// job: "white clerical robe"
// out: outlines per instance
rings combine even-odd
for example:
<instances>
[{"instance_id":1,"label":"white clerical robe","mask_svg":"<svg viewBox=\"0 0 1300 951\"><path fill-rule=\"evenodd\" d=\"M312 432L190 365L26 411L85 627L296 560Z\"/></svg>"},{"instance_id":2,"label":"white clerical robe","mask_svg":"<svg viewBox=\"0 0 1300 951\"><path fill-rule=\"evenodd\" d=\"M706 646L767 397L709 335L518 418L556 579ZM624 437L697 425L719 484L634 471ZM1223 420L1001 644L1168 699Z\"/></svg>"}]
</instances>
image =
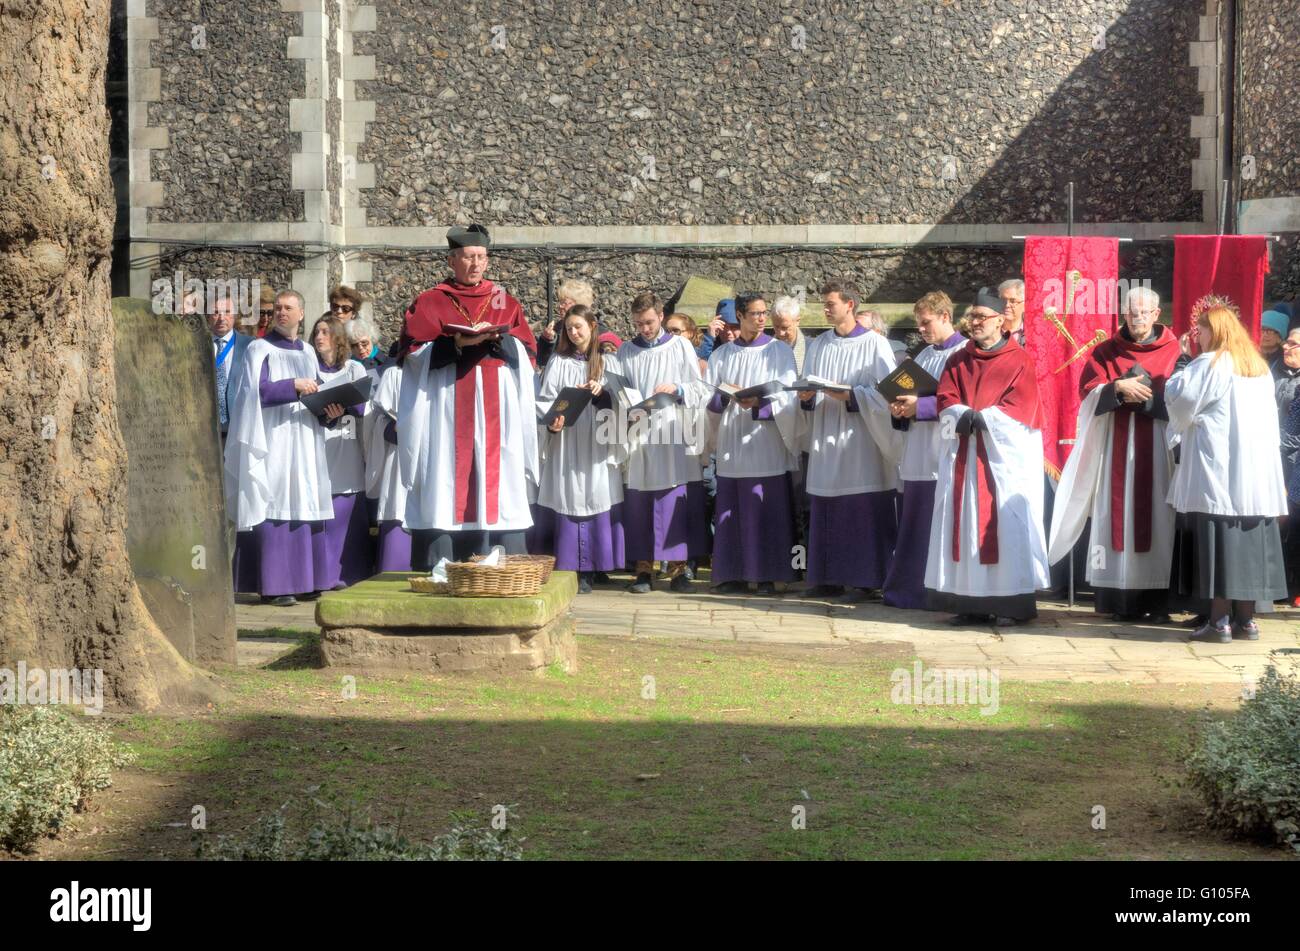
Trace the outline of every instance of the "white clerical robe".
<instances>
[{"instance_id":1,"label":"white clerical robe","mask_svg":"<svg viewBox=\"0 0 1300 951\"><path fill-rule=\"evenodd\" d=\"M230 417L224 461L226 508L238 531L246 531L267 520L298 521L325 521L333 518L330 482L322 429L314 416L300 401L263 407L260 400L260 378L264 364L268 369L268 380L316 378L319 363L313 348L283 349L259 338L249 344L242 365Z\"/></svg>"},{"instance_id":2,"label":"white clerical robe","mask_svg":"<svg viewBox=\"0 0 1300 951\"><path fill-rule=\"evenodd\" d=\"M937 481L944 490L936 493L924 587L940 592L970 597L996 597L1031 594L1050 585L1043 525L1043 460L1041 431L1022 424L994 406L980 411L988 430L982 434L991 472L996 505L999 560L996 564L980 564L977 438L973 434L966 440L968 453L963 484L954 486L956 458L962 439L946 438ZM939 427L951 435L969 407L957 403L940 412ZM957 491L962 492L961 521L961 559L953 560L954 502Z\"/></svg>"},{"instance_id":3,"label":"white clerical robe","mask_svg":"<svg viewBox=\"0 0 1300 951\"><path fill-rule=\"evenodd\" d=\"M1216 363L1214 351L1202 354L1171 376L1165 387L1169 444L1181 442L1180 460L1170 485L1168 500L1177 512L1246 517L1279 517L1287 514L1287 500L1279 450L1280 438L1272 375L1248 377L1234 375L1231 357L1225 352Z\"/></svg>"},{"instance_id":4,"label":"white clerical robe","mask_svg":"<svg viewBox=\"0 0 1300 951\"><path fill-rule=\"evenodd\" d=\"M729 478L757 478L778 475L795 470L798 465L797 425L800 411L795 393L779 391L766 398L768 418L755 420L753 411L741 408L734 399L727 400L722 413L709 413L717 476ZM796 379L794 355L790 347L764 334L748 345L734 341L715 349L709 358L707 379L708 385L731 384L743 388L779 381L784 387Z\"/></svg>"},{"instance_id":5,"label":"white clerical robe","mask_svg":"<svg viewBox=\"0 0 1300 951\"><path fill-rule=\"evenodd\" d=\"M541 435L540 485L537 502L553 511L572 517L586 517L604 513L623 501L623 488L619 462L622 446L615 440L597 441L599 408L593 399L571 424L556 433L543 429ZM555 354L547 363L542 377L536 410L539 420L550 411L558 394L565 388L585 386L588 378L588 361L574 356Z\"/></svg>"},{"instance_id":6,"label":"white clerical robe","mask_svg":"<svg viewBox=\"0 0 1300 951\"><path fill-rule=\"evenodd\" d=\"M332 493L337 495L362 492L365 487L365 474L362 421L346 414L330 426L323 427L327 465L330 476ZM359 362L350 359L337 371L328 371L318 367L316 375L322 390L349 382L355 382L368 376L366 368Z\"/></svg>"},{"instance_id":7,"label":"white clerical robe","mask_svg":"<svg viewBox=\"0 0 1300 951\"><path fill-rule=\"evenodd\" d=\"M807 492L818 497L835 497L872 492L891 491L898 487L897 459L882 453L872 433L866 407L859 402L860 412L851 411L848 402L826 397L824 393L816 393L809 423ZM871 388L896 368L887 338L868 330L842 337L829 329L808 343L803 375L855 387Z\"/></svg>"},{"instance_id":8,"label":"white clerical robe","mask_svg":"<svg viewBox=\"0 0 1300 951\"><path fill-rule=\"evenodd\" d=\"M497 518L491 522L488 498L483 366L473 367L475 386L473 431L475 519L462 522L457 519L456 444L456 362L430 370L433 344L425 344L405 357L397 412L398 448L402 481L408 492L403 525L409 530L513 532L527 530L532 524L525 480L537 477L537 424L534 405L534 372L522 343L507 334L500 341L514 356L516 367L504 363L497 368L499 459L494 462L498 471Z\"/></svg>"},{"instance_id":9,"label":"white clerical robe","mask_svg":"<svg viewBox=\"0 0 1300 951\"><path fill-rule=\"evenodd\" d=\"M385 433L388 422L397 420L397 409L402 378L402 368L394 364L385 369L372 396L362 427L366 452L366 494L377 501L376 520L381 522L390 521L401 521L405 513L406 491L401 479L400 466L396 445L386 440Z\"/></svg>"},{"instance_id":10,"label":"white clerical robe","mask_svg":"<svg viewBox=\"0 0 1300 951\"><path fill-rule=\"evenodd\" d=\"M1169 585L1175 529L1175 510L1165 501L1173 471L1172 455L1167 445L1165 420L1152 419L1153 449L1152 460L1153 482L1150 550L1137 552L1135 518L1136 414L1108 412L1097 417L1095 408L1107 387L1098 385L1082 401L1076 425L1076 439L1056 491L1050 538L1049 563L1055 564L1069 555L1088 518L1092 517L1087 579L1094 587L1138 590L1165 589ZM1117 423L1128 427L1124 482L1124 551L1114 551L1112 545L1112 485L1113 433Z\"/></svg>"},{"instance_id":11,"label":"white clerical robe","mask_svg":"<svg viewBox=\"0 0 1300 951\"><path fill-rule=\"evenodd\" d=\"M654 346L643 346L635 340L623 344L616 354L619 371L643 397L650 398L657 386L667 383L680 387L683 396L676 405L652 412L645 424L629 423L628 431L627 489L641 491L659 491L703 480L702 456L707 451L708 425L704 408L708 391L701 377L697 354L687 339L664 332Z\"/></svg>"}]
</instances>

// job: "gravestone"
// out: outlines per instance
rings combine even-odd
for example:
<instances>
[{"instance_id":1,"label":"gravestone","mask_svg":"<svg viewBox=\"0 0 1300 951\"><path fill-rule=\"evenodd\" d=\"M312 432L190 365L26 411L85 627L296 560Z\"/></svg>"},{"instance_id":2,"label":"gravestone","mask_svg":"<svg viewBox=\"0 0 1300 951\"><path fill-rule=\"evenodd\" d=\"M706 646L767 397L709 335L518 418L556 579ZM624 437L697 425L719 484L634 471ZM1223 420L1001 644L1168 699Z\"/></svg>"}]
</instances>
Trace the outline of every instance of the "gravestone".
<instances>
[{"instance_id":1,"label":"gravestone","mask_svg":"<svg viewBox=\"0 0 1300 951\"><path fill-rule=\"evenodd\" d=\"M206 321L200 315L187 318L155 314L147 301L119 297L113 300L118 419L128 453L128 552L139 590L155 622L183 657L196 664L236 662L236 637L230 555L222 482L222 457L216 405L215 373Z\"/></svg>"}]
</instances>

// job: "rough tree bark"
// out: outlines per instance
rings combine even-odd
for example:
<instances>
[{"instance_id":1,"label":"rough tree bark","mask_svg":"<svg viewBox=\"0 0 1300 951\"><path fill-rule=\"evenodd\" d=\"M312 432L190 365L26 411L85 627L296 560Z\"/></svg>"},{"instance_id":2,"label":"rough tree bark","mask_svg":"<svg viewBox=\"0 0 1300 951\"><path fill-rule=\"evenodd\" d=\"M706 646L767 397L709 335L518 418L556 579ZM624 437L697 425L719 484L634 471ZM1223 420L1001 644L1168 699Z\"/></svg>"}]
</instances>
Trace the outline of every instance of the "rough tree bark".
<instances>
[{"instance_id":1,"label":"rough tree bark","mask_svg":"<svg viewBox=\"0 0 1300 951\"><path fill-rule=\"evenodd\" d=\"M108 702L139 709L189 705L216 695L211 676L188 665L153 624L136 589L126 551L126 454L116 417L110 274L114 197L108 169L109 123L105 102L110 0L0 0L0 667L102 669Z\"/></svg>"}]
</instances>

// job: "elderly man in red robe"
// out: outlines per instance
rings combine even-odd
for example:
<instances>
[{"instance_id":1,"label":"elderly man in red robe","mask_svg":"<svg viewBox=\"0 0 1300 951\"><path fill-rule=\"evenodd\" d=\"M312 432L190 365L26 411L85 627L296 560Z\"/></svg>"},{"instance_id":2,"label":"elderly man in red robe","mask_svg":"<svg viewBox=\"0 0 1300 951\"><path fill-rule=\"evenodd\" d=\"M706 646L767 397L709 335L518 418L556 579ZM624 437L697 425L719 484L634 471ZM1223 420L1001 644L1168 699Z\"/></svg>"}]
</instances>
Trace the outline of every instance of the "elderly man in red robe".
<instances>
[{"instance_id":1,"label":"elderly man in red robe","mask_svg":"<svg viewBox=\"0 0 1300 951\"><path fill-rule=\"evenodd\" d=\"M930 609L952 611L954 625L993 624L1008 626L1031 619L1037 615L1035 593L1048 585L1048 567L1043 525L1041 410L1033 361L1016 340L1002 329L1002 300L990 288L983 288L967 315L971 340L945 364L936 398L941 434L947 443L941 456L925 584Z\"/></svg>"},{"instance_id":2,"label":"elderly man in red robe","mask_svg":"<svg viewBox=\"0 0 1300 951\"><path fill-rule=\"evenodd\" d=\"M443 558L462 560L500 543L508 553L525 553L524 534L532 524L525 485L537 476L537 441L534 396L535 340L518 300L487 279L489 233L481 224L448 230L450 277L419 296L406 312L399 347L403 371L396 436L403 483L408 492L404 526L412 535L412 568L426 570Z\"/></svg>"},{"instance_id":3,"label":"elderly man in red robe","mask_svg":"<svg viewBox=\"0 0 1300 951\"><path fill-rule=\"evenodd\" d=\"M1091 517L1087 579L1095 590L1095 610L1125 622L1144 619L1157 624L1169 623L1168 604L1176 515L1166 498L1175 467L1166 440L1167 417L1163 389L1181 354L1177 338L1169 328L1158 324L1160 297L1150 288L1138 287L1128 294L1122 328L1093 351L1080 379L1082 401L1076 430L1077 440L1062 475L1054 509L1049 558L1054 561L1068 553Z\"/></svg>"}]
</instances>

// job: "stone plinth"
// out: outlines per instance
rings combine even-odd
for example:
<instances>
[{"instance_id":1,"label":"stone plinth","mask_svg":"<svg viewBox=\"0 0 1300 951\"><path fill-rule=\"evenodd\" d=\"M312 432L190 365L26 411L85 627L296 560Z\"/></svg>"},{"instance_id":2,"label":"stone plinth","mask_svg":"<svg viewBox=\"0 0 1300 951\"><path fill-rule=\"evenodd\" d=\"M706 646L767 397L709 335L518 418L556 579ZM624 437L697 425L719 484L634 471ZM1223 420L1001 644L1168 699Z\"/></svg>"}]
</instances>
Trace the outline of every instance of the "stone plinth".
<instances>
[{"instance_id":1,"label":"stone plinth","mask_svg":"<svg viewBox=\"0 0 1300 951\"><path fill-rule=\"evenodd\" d=\"M568 610L577 588L575 573L556 571L536 596L524 598L455 598L416 593L408 589L409 572L384 573L344 591L325 593L317 604L316 619L322 630L322 655L326 666L393 670L519 672L538 673L557 661L568 672L576 668L575 626Z\"/></svg>"}]
</instances>

